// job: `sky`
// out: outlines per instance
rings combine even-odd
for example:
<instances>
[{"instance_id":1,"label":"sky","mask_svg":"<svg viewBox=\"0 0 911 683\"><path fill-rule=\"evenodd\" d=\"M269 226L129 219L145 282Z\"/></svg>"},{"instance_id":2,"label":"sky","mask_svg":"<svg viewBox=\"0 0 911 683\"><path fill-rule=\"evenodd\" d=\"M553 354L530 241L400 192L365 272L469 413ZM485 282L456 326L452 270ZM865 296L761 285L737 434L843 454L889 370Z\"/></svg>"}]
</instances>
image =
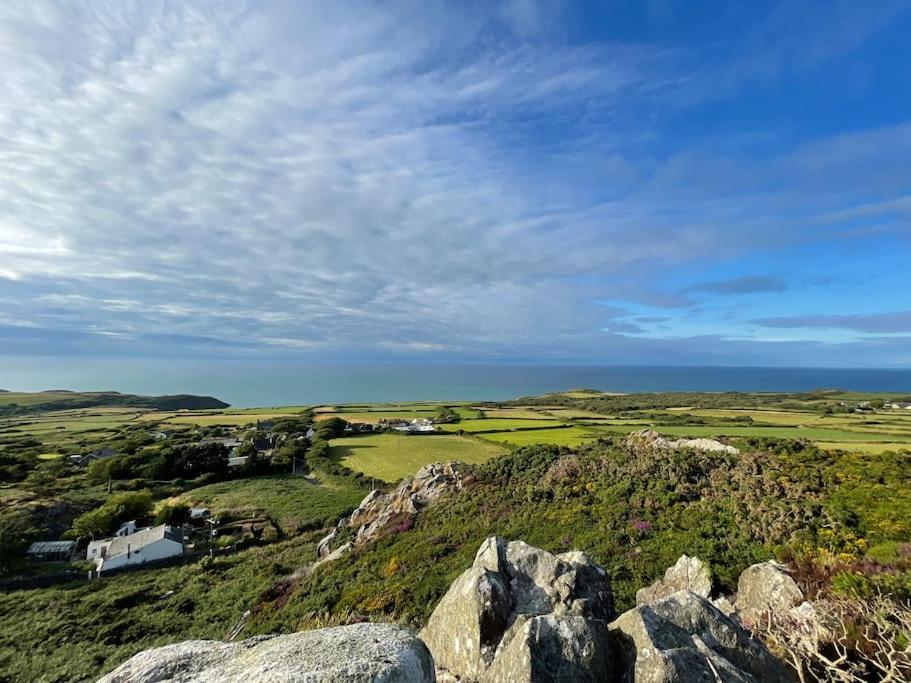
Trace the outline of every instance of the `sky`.
<instances>
[{"instance_id":1,"label":"sky","mask_svg":"<svg viewBox=\"0 0 911 683\"><path fill-rule=\"evenodd\" d=\"M22 356L68 358L221 358L709 365L911 368L911 0L777 2L488 0L169 2L7 0L0 7L0 361Z\"/></svg>"}]
</instances>

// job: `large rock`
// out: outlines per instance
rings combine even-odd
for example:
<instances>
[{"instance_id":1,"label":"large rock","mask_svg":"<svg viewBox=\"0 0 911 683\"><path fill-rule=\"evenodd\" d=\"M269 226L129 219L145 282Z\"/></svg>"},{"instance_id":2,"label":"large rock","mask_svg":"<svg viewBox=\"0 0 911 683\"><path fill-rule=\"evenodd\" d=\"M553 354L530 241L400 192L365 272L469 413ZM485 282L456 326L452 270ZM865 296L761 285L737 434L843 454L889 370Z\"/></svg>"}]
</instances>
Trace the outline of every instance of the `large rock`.
<instances>
[{"instance_id":1,"label":"large rock","mask_svg":"<svg viewBox=\"0 0 911 683\"><path fill-rule=\"evenodd\" d=\"M712 577L710 568L698 558L683 554L674 565L666 570L664 577L646 588L639 589L636 594L636 601L637 605L649 604L659 599L680 591L688 591L707 598L711 594L712 586Z\"/></svg>"},{"instance_id":2,"label":"large rock","mask_svg":"<svg viewBox=\"0 0 911 683\"><path fill-rule=\"evenodd\" d=\"M788 669L736 621L725 615L703 597L684 591L636 608L623 614L610 625L618 647L618 657L625 670L622 680L640 683L685 683L725 681L757 681L784 682L793 680Z\"/></svg>"},{"instance_id":3,"label":"large rock","mask_svg":"<svg viewBox=\"0 0 911 683\"><path fill-rule=\"evenodd\" d=\"M437 666L471 679L478 679L492 662L498 645L510 618L511 600L503 576L482 566L473 566L454 582L435 609L420 635L433 654Z\"/></svg>"},{"instance_id":4,"label":"large rock","mask_svg":"<svg viewBox=\"0 0 911 683\"><path fill-rule=\"evenodd\" d=\"M605 640L594 636L613 615L613 597L608 574L581 552L572 552L555 555L519 541L508 542L492 536L482 543L471 567L459 577L436 607L421 635L433 654L438 667L465 680L506 680L510 675L533 676L536 671L577 671L592 666L603 671L609 658Z\"/></svg>"},{"instance_id":5,"label":"large rock","mask_svg":"<svg viewBox=\"0 0 911 683\"><path fill-rule=\"evenodd\" d=\"M742 619L749 624L757 624L770 615L782 615L803 602L804 595L794 580L787 572L785 566L772 561L749 566L739 577L737 596L734 604Z\"/></svg>"},{"instance_id":6,"label":"large rock","mask_svg":"<svg viewBox=\"0 0 911 683\"><path fill-rule=\"evenodd\" d=\"M204 683L215 681L227 683L285 683L306 681L312 683L429 683L435 680L433 660L425 645L410 632L396 625L364 623L285 635L253 638L239 643L227 643L212 641L192 641L156 648L139 653L101 679L98 683L157 683L161 682Z\"/></svg>"},{"instance_id":7,"label":"large rock","mask_svg":"<svg viewBox=\"0 0 911 683\"><path fill-rule=\"evenodd\" d=\"M492 683L535 683L539 681L564 681L600 683L609 680L613 672L613 660L606 624L602 621L577 617L558 617L553 614L519 619L514 633L504 639L492 664L483 676L483 680Z\"/></svg>"},{"instance_id":8,"label":"large rock","mask_svg":"<svg viewBox=\"0 0 911 683\"><path fill-rule=\"evenodd\" d=\"M656 431L649 429L645 429L631 433L626 440L628 447L639 449L646 448L668 450L690 449L709 452L720 452L730 454L739 454L739 449L714 439L704 438L696 438L692 439L684 438L672 440L662 436Z\"/></svg>"}]
</instances>

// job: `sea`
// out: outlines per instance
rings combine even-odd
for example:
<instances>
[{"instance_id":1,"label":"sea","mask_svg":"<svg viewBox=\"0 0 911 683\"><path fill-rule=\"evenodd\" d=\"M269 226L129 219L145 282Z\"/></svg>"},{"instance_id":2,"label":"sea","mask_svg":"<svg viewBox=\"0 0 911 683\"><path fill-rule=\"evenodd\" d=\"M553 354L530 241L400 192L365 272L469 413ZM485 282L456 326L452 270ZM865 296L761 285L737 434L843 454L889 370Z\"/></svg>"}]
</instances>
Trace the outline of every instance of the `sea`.
<instances>
[{"instance_id":1,"label":"sea","mask_svg":"<svg viewBox=\"0 0 911 683\"><path fill-rule=\"evenodd\" d=\"M100 358L26 358L0 357L0 389L23 391L66 389L78 391L110 390L149 395L182 393L214 396L237 407L438 400L503 400L582 387L611 392L728 391L797 392L831 387L849 391L911 393L911 368L875 369L573 365L511 364L367 364L234 360L147 360Z\"/></svg>"}]
</instances>

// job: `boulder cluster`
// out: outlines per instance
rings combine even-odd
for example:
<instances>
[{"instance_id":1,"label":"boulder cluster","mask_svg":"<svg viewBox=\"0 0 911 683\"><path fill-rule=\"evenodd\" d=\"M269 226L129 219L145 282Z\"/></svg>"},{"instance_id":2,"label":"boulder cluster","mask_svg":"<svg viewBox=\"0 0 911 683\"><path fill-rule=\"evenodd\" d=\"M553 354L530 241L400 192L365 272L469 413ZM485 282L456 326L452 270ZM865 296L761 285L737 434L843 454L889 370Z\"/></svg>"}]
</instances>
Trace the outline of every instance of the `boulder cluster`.
<instances>
[{"instance_id":1,"label":"boulder cluster","mask_svg":"<svg viewBox=\"0 0 911 683\"><path fill-rule=\"evenodd\" d=\"M554 555L519 541L510 542L494 537L484 541L472 566L454 582L419 635L433 654L438 680L519 683L538 681L602 681L664 683L792 681L788 668L745 628L735 614L727 614L709 599L712 588L711 571L697 558L683 556L659 581L637 593L637 607L616 616L608 573L578 551ZM783 605L780 589L762 590L767 566L782 571L768 562L744 572L745 608L754 613Z\"/></svg>"},{"instance_id":2,"label":"boulder cluster","mask_svg":"<svg viewBox=\"0 0 911 683\"><path fill-rule=\"evenodd\" d=\"M471 566L457 578L435 608L424 629L417 635L397 625L364 623L279 636L261 636L238 643L190 641L141 652L102 679L104 683L128 683L226 681L423 683L433 681L493 683L570 682L663 683L715 683L790 682L795 677L746 627L781 614L790 618L813 619L813 609L783 566L771 561L751 566L740 577L736 598L713 597L711 569L698 558L683 555L657 582L637 592L637 606L617 616L609 574L579 550L555 555L522 542L493 537L484 540ZM355 513L371 523L379 519L369 511L379 497L373 496ZM399 494L392 504L407 505Z\"/></svg>"}]
</instances>

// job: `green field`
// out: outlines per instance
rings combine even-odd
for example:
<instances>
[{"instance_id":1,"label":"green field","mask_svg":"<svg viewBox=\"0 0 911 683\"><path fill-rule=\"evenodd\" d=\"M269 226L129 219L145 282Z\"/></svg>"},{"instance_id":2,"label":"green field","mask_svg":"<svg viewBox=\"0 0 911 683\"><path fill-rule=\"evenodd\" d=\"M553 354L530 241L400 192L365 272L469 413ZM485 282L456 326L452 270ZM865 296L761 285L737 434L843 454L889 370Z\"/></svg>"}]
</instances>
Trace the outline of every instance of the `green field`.
<instances>
[{"instance_id":1,"label":"green field","mask_svg":"<svg viewBox=\"0 0 911 683\"><path fill-rule=\"evenodd\" d=\"M560 427L563 423L557 420L537 419L505 419L494 418L490 419L462 420L457 423L438 425L442 431L455 432L460 430L470 433L506 431L520 429L531 429Z\"/></svg>"},{"instance_id":2,"label":"green field","mask_svg":"<svg viewBox=\"0 0 911 683\"><path fill-rule=\"evenodd\" d=\"M548 444L572 447L598 438L598 434L578 426L570 426L572 427L521 431L488 433L483 435L483 439L511 445L516 447L537 444Z\"/></svg>"},{"instance_id":3,"label":"green field","mask_svg":"<svg viewBox=\"0 0 911 683\"><path fill-rule=\"evenodd\" d=\"M222 482L187 491L178 498L192 506L207 506L216 516L228 513L233 517L267 515L275 519L285 532L333 523L341 514L357 505L367 493L343 480L320 475L318 485L303 477L290 475L277 475Z\"/></svg>"},{"instance_id":4,"label":"green field","mask_svg":"<svg viewBox=\"0 0 911 683\"><path fill-rule=\"evenodd\" d=\"M423 465L436 462L455 461L470 463L479 463L505 452L500 446L470 437L461 437L453 435L419 435L376 434L341 438L330 441L333 453L345 465L353 470L391 482L413 474Z\"/></svg>"},{"instance_id":5,"label":"green field","mask_svg":"<svg viewBox=\"0 0 911 683\"><path fill-rule=\"evenodd\" d=\"M483 417L490 418L535 419L533 420L549 419L548 415L545 415L542 411L529 408L497 408L491 409L485 408L483 411ZM465 416L468 417L482 417L481 415Z\"/></svg>"},{"instance_id":6,"label":"green field","mask_svg":"<svg viewBox=\"0 0 911 683\"><path fill-rule=\"evenodd\" d=\"M911 451L911 440L903 442L885 442L881 443L857 442L829 442L821 441L816 443L820 448L834 450L842 450L861 453L871 453L878 454L890 451L898 452L903 450L907 451Z\"/></svg>"},{"instance_id":7,"label":"green field","mask_svg":"<svg viewBox=\"0 0 911 683\"><path fill-rule=\"evenodd\" d=\"M870 442L886 442L896 440L893 434L871 432L865 433L825 428L812 428L716 425L703 426L699 425L690 426L658 425L652 428L662 434L684 437L712 437L719 436L742 437L769 437L789 439L807 439L813 441ZM616 434L624 434L641 429L641 425L600 425L590 427L594 430Z\"/></svg>"}]
</instances>

